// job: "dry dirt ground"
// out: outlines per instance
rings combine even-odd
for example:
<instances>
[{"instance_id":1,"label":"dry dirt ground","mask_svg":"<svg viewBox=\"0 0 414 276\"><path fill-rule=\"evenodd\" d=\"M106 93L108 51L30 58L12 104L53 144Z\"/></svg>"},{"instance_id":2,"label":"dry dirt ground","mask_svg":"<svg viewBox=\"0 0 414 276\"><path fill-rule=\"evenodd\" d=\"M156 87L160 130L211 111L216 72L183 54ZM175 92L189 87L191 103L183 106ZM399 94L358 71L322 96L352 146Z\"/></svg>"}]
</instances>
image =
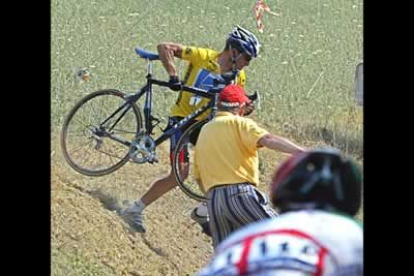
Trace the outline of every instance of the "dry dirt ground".
<instances>
[{"instance_id":1,"label":"dry dirt ground","mask_svg":"<svg viewBox=\"0 0 414 276\"><path fill-rule=\"evenodd\" d=\"M134 234L130 229L113 210L126 205L126 201L132 202L145 192L151 182L169 171L168 154L168 143L163 144L157 151L161 163L154 165L148 164L138 165L129 163L114 173L101 177L88 177L78 174L67 165L63 158L56 139L52 139L51 162L51 236L52 276L103 275L107 276L118 275L147 276L166 275L193 275L206 264L213 251L210 238L201 233L201 228L190 219L189 212L199 203L190 199L178 188L170 192L145 210L147 234ZM261 190L268 191L266 185L276 165L287 156L263 149L261 156L262 164Z\"/></svg>"},{"instance_id":2,"label":"dry dirt ground","mask_svg":"<svg viewBox=\"0 0 414 276\"><path fill-rule=\"evenodd\" d=\"M172 191L146 210L147 234L135 234L131 232L129 227L112 210L116 204L121 205L126 200L132 202L147 189L148 185L159 176L168 172L168 164L146 165L127 164L118 171L108 176L92 178L78 174L68 167L62 157L59 148L55 147L51 152L52 156L51 183L52 275L190 275L195 273L201 266L205 264L212 252L212 248L209 238L201 233L199 226L194 224L188 215L192 207L198 203L188 198L178 189ZM165 149L161 149L160 160L168 161L167 156L161 156Z\"/></svg>"}]
</instances>

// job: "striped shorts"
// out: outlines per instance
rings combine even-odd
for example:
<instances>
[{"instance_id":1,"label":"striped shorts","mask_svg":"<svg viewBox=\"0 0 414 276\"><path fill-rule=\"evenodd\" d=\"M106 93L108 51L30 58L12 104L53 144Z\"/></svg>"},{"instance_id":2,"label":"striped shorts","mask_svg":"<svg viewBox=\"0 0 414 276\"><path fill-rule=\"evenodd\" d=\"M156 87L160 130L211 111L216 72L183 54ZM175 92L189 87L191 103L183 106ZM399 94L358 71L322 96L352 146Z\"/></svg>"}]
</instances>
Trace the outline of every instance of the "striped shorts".
<instances>
[{"instance_id":1,"label":"striped shorts","mask_svg":"<svg viewBox=\"0 0 414 276\"><path fill-rule=\"evenodd\" d=\"M212 235L214 248L216 248L218 244L238 228L253 222L277 216L277 212L273 210L266 195L261 192L253 185L249 183L241 183L239 184L225 185L216 187L210 190L207 194L207 205L209 216L209 225Z\"/></svg>"}]
</instances>

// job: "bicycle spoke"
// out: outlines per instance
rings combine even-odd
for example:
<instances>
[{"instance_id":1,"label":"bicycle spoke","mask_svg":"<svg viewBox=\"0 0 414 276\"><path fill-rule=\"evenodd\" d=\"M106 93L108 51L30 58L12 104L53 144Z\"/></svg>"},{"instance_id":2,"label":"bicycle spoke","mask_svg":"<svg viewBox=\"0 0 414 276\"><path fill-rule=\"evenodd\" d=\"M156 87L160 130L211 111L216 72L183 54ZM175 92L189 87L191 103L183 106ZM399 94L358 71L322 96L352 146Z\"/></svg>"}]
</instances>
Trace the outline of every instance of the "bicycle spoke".
<instances>
[{"instance_id":1,"label":"bicycle spoke","mask_svg":"<svg viewBox=\"0 0 414 276\"><path fill-rule=\"evenodd\" d=\"M109 156L110 162L109 160L110 164L114 164L118 161L113 161L115 160L111 157L116 157L118 160L122 158L121 157L110 152L110 148L109 146L107 150L105 144L104 146L104 150L99 149L95 149L92 147L88 148L88 152L90 157L94 156L95 161L99 161L100 162L96 162L102 164L103 158L108 158ZM84 163L86 164L90 159L89 157ZM97 157L100 159L96 160L96 158ZM110 165L106 166L109 167Z\"/></svg>"},{"instance_id":2,"label":"bicycle spoke","mask_svg":"<svg viewBox=\"0 0 414 276\"><path fill-rule=\"evenodd\" d=\"M94 122L95 124L93 125L98 125L100 124L99 119L101 119L100 115L97 115L93 104L91 104L90 107L89 107L92 113L92 117L96 120L93 120L96 122Z\"/></svg>"},{"instance_id":3,"label":"bicycle spoke","mask_svg":"<svg viewBox=\"0 0 414 276\"><path fill-rule=\"evenodd\" d=\"M78 130L71 130L73 131L69 131L66 133L70 134L75 137L86 137L85 134L86 133L81 132Z\"/></svg>"},{"instance_id":4,"label":"bicycle spoke","mask_svg":"<svg viewBox=\"0 0 414 276\"><path fill-rule=\"evenodd\" d=\"M88 142L80 147L74 151L71 152L75 158L76 159L80 161L78 162L81 162L85 160L84 158L90 156L89 154L85 154L85 153L89 153L90 149L90 147L91 141L88 141ZM75 152L81 153L80 154L80 155L76 155ZM81 148L83 151L80 152ZM79 158L77 157L79 156ZM83 163L85 163L84 161Z\"/></svg>"},{"instance_id":5,"label":"bicycle spoke","mask_svg":"<svg viewBox=\"0 0 414 276\"><path fill-rule=\"evenodd\" d=\"M91 142L89 141L87 141L87 142L76 148L75 148L71 151L68 150L68 152L70 152L72 154L77 152Z\"/></svg>"},{"instance_id":6,"label":"bicycle spoke","mask_svg":"<svg viewBox=\"0 0 414 276\"><path fill-rule=\"evenodd\" d=\"M90 127L85 123L83 123L80 119L76 118L75 117L76 122L85 127L86 128Z\"/></svg>"},{"instance_id":7,"label":"bicycle spoke","mask_svg":"<svg viewBox=\"0 0 414 276\"><path fill-rule=\"evenodd\" d=\"M110 161L111 159L112 164L115 164L117 162L115 161L114 163L113 158L114 157L116 157L112 154L109 153L105 156L109 157Z\"/></svg>"}]
</instances>

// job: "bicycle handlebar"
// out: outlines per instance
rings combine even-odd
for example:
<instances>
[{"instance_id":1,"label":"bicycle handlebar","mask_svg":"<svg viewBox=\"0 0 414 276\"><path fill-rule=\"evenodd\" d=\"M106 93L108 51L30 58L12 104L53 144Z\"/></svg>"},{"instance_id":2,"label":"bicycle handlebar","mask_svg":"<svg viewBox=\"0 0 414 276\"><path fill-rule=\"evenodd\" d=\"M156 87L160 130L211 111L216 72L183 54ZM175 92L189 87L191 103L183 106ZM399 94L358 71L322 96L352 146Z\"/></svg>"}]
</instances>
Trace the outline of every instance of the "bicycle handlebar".
<instances>
[{"instance_id":1,"label":"bicycle handlebar","mask_svg":"<svg viewBox=\"0 0 414 276\"><path fill-rule=\"evenodd\" d=\"M214 94L220 93L223 88L226 85L222 83L219 84L209 90L202 89L194 87L182 85L182 89L180 90L190 92L204 97L212 99L214 96ZM247 97L253 102L257 101L257 106L260 111L261 107L261 100L260 95L258 91L256 91L252 94ZM172 85L167 82L149 78L149 81L160 86L169 87L169 89Z\"/></svg>"}]
</instances>

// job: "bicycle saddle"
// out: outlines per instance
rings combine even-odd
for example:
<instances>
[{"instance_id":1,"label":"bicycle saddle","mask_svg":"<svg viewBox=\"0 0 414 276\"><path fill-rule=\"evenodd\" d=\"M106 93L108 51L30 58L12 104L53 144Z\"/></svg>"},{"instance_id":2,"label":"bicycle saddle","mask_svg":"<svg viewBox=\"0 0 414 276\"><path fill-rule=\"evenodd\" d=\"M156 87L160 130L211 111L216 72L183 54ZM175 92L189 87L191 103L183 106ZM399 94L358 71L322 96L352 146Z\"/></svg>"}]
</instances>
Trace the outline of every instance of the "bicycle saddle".
<instances>
[{"instance_id":1,"label":"bicycle saddle","mask_svg":"<svg viewBox=\"0 0 414 276\"><path fill-rule=\"evenodd\" d=\"M152 60L159 60L159 55L155 53L152 53L143 49L136 47L135 50L138 55L142 58Z\"/></svg>"}]
</instances>

